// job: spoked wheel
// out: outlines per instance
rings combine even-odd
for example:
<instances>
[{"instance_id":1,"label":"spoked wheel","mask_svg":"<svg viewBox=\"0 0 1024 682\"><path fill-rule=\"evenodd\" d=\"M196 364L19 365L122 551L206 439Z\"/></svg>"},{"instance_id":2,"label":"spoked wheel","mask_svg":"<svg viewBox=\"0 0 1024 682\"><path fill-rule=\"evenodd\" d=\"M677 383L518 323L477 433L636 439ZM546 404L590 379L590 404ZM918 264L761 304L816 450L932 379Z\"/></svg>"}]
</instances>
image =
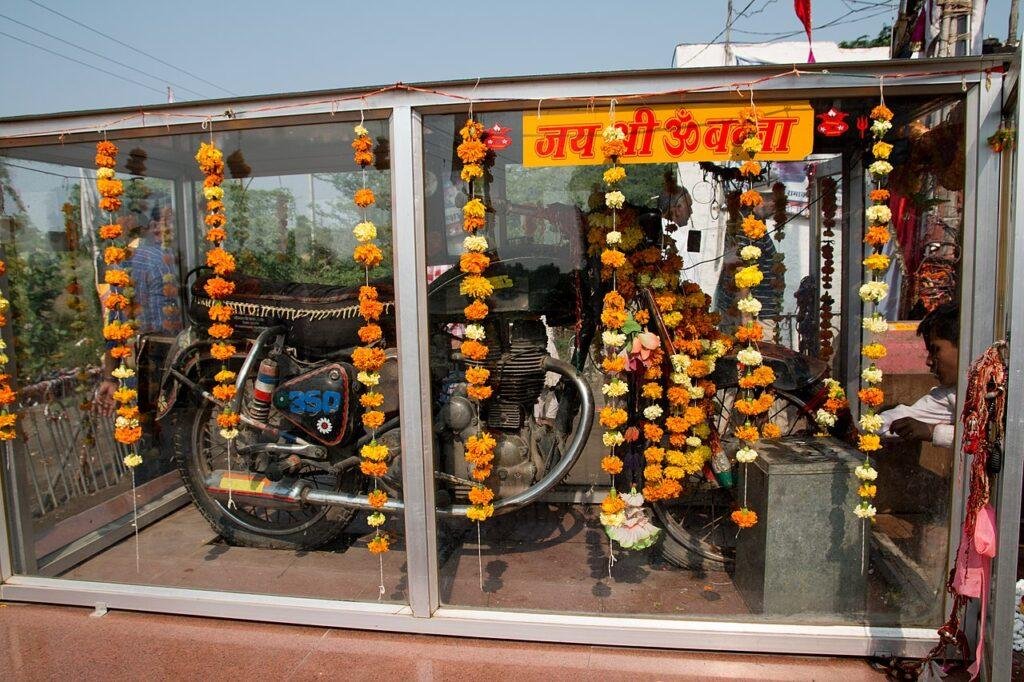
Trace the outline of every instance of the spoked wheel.
<instances>
[{"instance_id":1,"label":"spoked wheel","mask_svg":"<svg viewBox=\"0 0 1024 682\"><path fill-rule=\"evenodd\" d=\"M206 489L207 476L217 470L229 470L229 444L220 434L216 420L217 408L208 402L191 411L191 423L186 422L189 438L187 447L177 447L177 464L187 487L196 505L223 539L233 544L255 547L285 549L313 549L329 542L342 533L355 514L353 509L307 505L287 507L270 507L252 504L247 500L235 499L231 505L213 498ZM312 467L305 467L297 473L315 489L356 491L358 479L354 472L341 477ZM236 454L237 446L231 456L230 469L235 472L248 472L246 460ZM244 428L235 443L240 446L246 445L252 433Z\"/></svg>"},{"instance_id":2,"label":"spoked wheel","mask_svg":"<svg viewBox=\"0 0 1024 682\"><path fill-rule=\"evenodd\" d=\"M722 487L695 476L683 482L683 492L677 499L655 502L653 506L666 531L662 549L664 557L672 563L684 568L720 570L733 560L737 530L729 518L735 504L735 489ZM816 427L811 416L805 409L805 402L791 393L775 389L775 400L767 414L767 421L778 426L783 436L804 435L816 432ZM710 425L720 434L722 447L731 462L740 444L732 433L743 421L745 417L733 408L739 390L736 386L719 387L714 401L715 413L710 418Z\"/></svg>"}]
</instances>

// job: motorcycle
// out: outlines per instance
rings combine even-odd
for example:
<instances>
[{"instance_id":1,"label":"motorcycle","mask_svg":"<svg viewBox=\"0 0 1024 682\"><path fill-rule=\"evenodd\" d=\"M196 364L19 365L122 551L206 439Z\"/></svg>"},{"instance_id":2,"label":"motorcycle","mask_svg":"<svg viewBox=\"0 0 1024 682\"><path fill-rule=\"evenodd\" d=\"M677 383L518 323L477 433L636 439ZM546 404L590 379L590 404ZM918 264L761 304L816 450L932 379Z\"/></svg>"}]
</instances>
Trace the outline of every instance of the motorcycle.
<instances>
[{"instance_id":1,"label":"motorcycle","mask_svg":"<svg viewBox=\"0 0 1024 682\"><path fill-rule=\"evenodd\" d=\"M210 355L211 340L202 337L212 302L202 291L208 275L198 269L189 275L188 327L179 335L162 380L157 419L174 422L176 463L195 504L219 534L230 543L267 548L310 549L322 546L341 534L359 511L371 509L365 495L368 482L359 471L359 448L371 438L360 423L358 407L361 388L349 359L358 341L358 301L352 288L305 284L282 284L247 276L237 276L231 298L239 352L225 364L238 374L231 409L240 415L239 436L229 441L221 437L215 418L223 406L211 393L211 378L222 365ZM584 449L595 415L591 390L575 366L548 355L544 311L550 324L564 323L552 309L562 307L570 277L549 263L530 268L514 259L488 273L504 284L494 298L487 333L493 349L485 365L491 372L494 394L482 407L465 397L464 366L451 332L463 314L457 269L450 270L430 285L428 295L434 298L430 319L432 371L435 385L434 476L439 483L437 514L450 517L465 516L470 479L463 442L482 422L497 441L493 481L495 514L507 513L537 500L566 476ZM385 422L376 435L392 452L387 475L379 481L391 498L383 511L399 514L403 509L396 348L388 348L379 391L385 395ZM552 423L539 423L532 412L549 372L558 378L558 414ZM385 338L394 339L395 310L388 302L381 320ZM376 282L383 302L391 298L390 282Z\"/></svg>"},{"instance_id":2,"label":"motorcycle","mask_svg":"<svg viewBox=\"0 0 1024 682\"><path fill-rule=\"evenodd\" d=\"M353 288L307 284L285 284L239 275L231 298L239 352L226 364L238 374L231 409L240 415L239 435L231 441L222 438L215 417L223 406L211 393L212 377L223 364L210 356L211 341L203 336L211 303L202 289L208 275L199 269L189 275L188 327L179 335L164 374L156 418L173 423L176 463L196 506L225 541L246 546L314 550L341 535L359 512L372 509L366 499L369 481L359 472L359 448L371 438L361 425L358 407L361 388L349 359L358 341L358 299ZM457 350L465 300L459 292L460 271L453 267L429 284L427 294L437 513L444 517L465 517L468 490L473 486L463 444L482 424L496 439L494 474L487 484L495 491L494 514L506 514L539 500L570 473L591 436L595 407L591 386L583 374L587 351L596 329L601 291L595 268L584 267L578 250L532 244L508 245L488 273L495 286L485 331L493 350L486 360L495 393L482 405L466 398L465 362ZM688 482L680 499L654 505L667 532L662 551L667 559L681 566L727 564L730 551L726 522L734 493L727 482L716 480L709 467L704 478ZM761 350L777 377L776 394L784 433L795 435L813 431L814 400L826 368L823 363L766 343ZM386 421L376 432L392 453L387 474L379 482L390 495L385 512L403 512L396 348L391 347L381 375ZM719 389L716 427L723 440L726 470L731 468L732 401L736 390L736 364L723 357L712 377ZM572 364L549 355L549 329L575 329ZM558 408L553 420L534 414L547 378ZM387 303L380 323L386 339L395 339L394 304ZM665 344L669 338L649 292L643 294ZM375 282L383 302L391 299L391 284Z\"/></svg>"}]
</instances>

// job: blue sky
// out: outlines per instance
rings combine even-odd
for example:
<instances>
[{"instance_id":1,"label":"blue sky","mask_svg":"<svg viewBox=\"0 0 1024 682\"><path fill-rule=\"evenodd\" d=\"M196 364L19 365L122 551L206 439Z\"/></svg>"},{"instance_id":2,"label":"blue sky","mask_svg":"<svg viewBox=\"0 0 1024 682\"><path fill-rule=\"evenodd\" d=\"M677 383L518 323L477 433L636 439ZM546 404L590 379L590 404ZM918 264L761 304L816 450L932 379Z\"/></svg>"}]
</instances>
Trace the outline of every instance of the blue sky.
<instances>
[{"instance_id":1,"label":"blue sky","mask_svg":"<svg viewBox=\"0 0 1024 682\"><path fill-rule=\"evenodd\" d=\"M92 2L66 0L4 0L0 10L0 80L0 116L161 103L166 85L172 82L177 100L284 92L365 85L494 76L668 67L675 44L712 41L725 25L726 0L502 0L473 3L446 0L292 1L242 0L157 2L150 0ZM841 21L815 33L815 38L840 40L878 32L897 0L813 0L814 24ZM734 41L754 41L773 38L746 32L776 33L800 30L791 0L753 0L747 14L734 23ZM1009 0L990 0L985 34L1006 37ZM123 41L125 47L47 10L44 6ZM41 50L39 46L137 82L132 83ZM733 0L738 12L749 0Z\"/></svg>"}]
</instances>

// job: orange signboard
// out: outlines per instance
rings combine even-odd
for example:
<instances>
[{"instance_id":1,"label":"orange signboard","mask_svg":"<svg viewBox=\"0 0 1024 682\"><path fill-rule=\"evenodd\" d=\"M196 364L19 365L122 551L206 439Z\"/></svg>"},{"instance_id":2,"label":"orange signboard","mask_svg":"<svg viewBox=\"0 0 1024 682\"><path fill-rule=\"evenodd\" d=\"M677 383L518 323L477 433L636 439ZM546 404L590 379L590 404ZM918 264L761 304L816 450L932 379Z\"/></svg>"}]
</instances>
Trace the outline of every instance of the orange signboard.
<instances>
[{"instance_id":1,"label":"orange signboard","mask_svg":"<svg viewBox=\"0 0 1024 682\"><path fill-rule=\"evenodd\" d=\"M627 153L620 158L625 163L650 163L712 161L725 161L736 158L735 149L743 135L738 122L738 113L749 105L745 103L736 105L704 104L620 107L615 110L615 125L625 132ZM608 112L589 109L546 112L538 116L536 112L523 112L523 163L529 167L602 164L606 162L601 152L602 131L609 121ZM759 160L801 160L813 151L814 111L808 102L774 102L758 106L760 135L764 144Z\"/></svg>"}]
</instances>

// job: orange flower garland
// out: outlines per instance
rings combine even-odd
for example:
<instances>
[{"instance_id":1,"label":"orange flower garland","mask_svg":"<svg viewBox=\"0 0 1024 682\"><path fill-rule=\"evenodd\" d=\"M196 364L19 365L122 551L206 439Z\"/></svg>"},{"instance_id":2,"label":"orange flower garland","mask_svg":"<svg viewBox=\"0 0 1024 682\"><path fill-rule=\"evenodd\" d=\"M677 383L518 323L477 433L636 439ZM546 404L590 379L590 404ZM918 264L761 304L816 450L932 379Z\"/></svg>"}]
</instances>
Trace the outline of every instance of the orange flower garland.
<instances>
[{"instance_id":1,"label":"orange flower garland","mask_svg":"<svg viewBox=\"0 0 1024 682\"><path fill-rule=\"evenodd\" d=\"M111 243L104 248L104 261L107 266L104 278L111 288L110 295L102 302L106 310L103 337L112 345L109 351L111 357L120 361L110 374L119 382L113 398L120 406L116 409L114 436L117 441L130 447L131 451L124 458L125 465L132 469L143 462L135 446L142 434L136 403L137 391L128 386L128 380L136 374L127 361L132 355L131 339L135 336L135 320L121 319L132 310L131 293L132 279L123 265L130 255L126 246L115 241L124 236L122 226L115 222L115 214L122 206L123 183L115 177L117 145L105 140L97 143L95 161L97 168L96 186L100 196L99 207L108 214L107 223L99 228L101 238Z\"/></svg>"},{"instance_id":2,"label":"orange flower garland","mask_svg":"<svg viewBox=\"0 0 1024 682\"><path fill-rule=\"evenodd\" d=\"M763 329L758 321L761 304L753 295L753 289L761 283L763 276L758 264L762 251L753 242L766 234L766 226L753 212L754 207L762 203L761 194L754 189L754 180L761 172L761 165L754 159L764 146L758 135L758 110L752 106L740 113L739 121L744 137L737 152L745 159L740 168L740 174L749 185L740 197L740 205L750 210L743 219L741 227L745 240L740 238L739 256L744 265L737 269L734 277L738 292L737 306L742 315L742 322L736 333L737 342L745 345L737 354L739 381L738 396L734 404L735 409L746 417L744 423L735 433L742 443L735 457L744 467L756 460L758 453L754 447L759 437L771 437L777 435L776 430L767 428L765 416L775 398L770 390L774 375L771 369L763 365L763 359L757 348L757 341L763 337ZM744 475L744 489L741 509L733 513L732 519L741 528L749 528L757 523L757 515L746 507L746 475Z\"/></svg>"},{"instance_id":3,"label":"orange flower garland","mask_svg":"<svg viewBox=\"0 0 1024 682\"><path fill-rule=\"evenodd\" d=\"M489 399L493 389L487 383L491 372L479 364L488 357L489 349L483 342L487 334L482 323L489 311L485 299L493 293L493 287L484 274L491 261L487 255L488 245L486 238L477 233L486 226L486 206L477 195L477 182L484 178L483 164L489 150L482 140L484 127L478 122L469 117L460 132L462 141L457 148L457 154L463 165L459 175L466 184L467 203L463 206L464 251L460 258L460 270L465 274L460 286L460 292L471 300L465 309L466 322L461 352L468 362L465 374L467 396L477 403ZM484 483L491 476L496 440L480 428L476 434L469 437L465 445L465 457L472 467L470 475L476 484L469 491L470 505L466 517L475 522L484 521L493 515L494 492Z\"/></svg>"},{"instance_id":4,"label":"orange flower garland","mask_svg":"<svg viewBox=\"0 0 1024 682\"><path fill-rule=\"evenodd\" d=\"M223 204L224 191L222 187L225 166L222 152L211 142L201 144L195 156L200 171L204 174L203 193L207 203L204 222L207 227L206 239L212 246L206 254L206 265L214 270L214 276L205 283L204 290L213 301L209 315L211 323L207 330L209 336L216 340L211 347L211 355L222 362L219 372L215 376L214 396L225 403L217 419L221 436L230 441L238 435L239 416L231 409L230 404L236 393L234 382L237 375L227 367L227 360L234 356L236 348L229 342L235 331L230 323L234 310L229 305L219 302L234 293L235 285L230 278L236 268L236 262L232 254L222 247L227 235L225 227L227 220Z\"/></svg>"},{"instance_id":5,"label":"orange flower garland","mask_svg":"<svg viewBox=\"0 0 1024 682\"><path fill-rule=\"evenodd\" d=\"M11 407L17 398L16 393L10 388L10 377L6 370L9 359L6 353L6 344L0 337L0 440L13 440L16 436L15 425L17 418ZM0 294L0 327L6 326L10 302ZM0 259L0 276L6 271L6 264Z\"/></svg>"},{"instance_id":6,"label":"orange flower garland","mask_svg":"<svg viewBox=\"0 0 1024 682\"><path fill-rule=\"evenodd\" d=\"M623 471L623 462L616 449L625 442L625 435L620 428L627 421L617 417L626 414L622 399L629 387L622 377L625 367L624 348L627 335L621 330L627 318L625 299L617 287L616 271L626 263L625 255L619 248L623 235L618 229L618 214L626 202L623 193L615 188L626 176L625 170L618 162L619 156L625 152L625 133L611 123L603 129L602 153L612 163L603 176L607 189L604 195L604 203L611 213L611 222L604 236L604 246L599 256L603 267L602 277L610 275L611 289L604 297L601 319L604 330L602 334L603 354L602 368L606 377L602 390L605 397L605 406L601 412L601 424L606 428L601 440L609 453L601 459L601 469L611 477L610 499L617 500L615 476ZM606 507L599 517L605 527L618 527L626 520L621 510L610 511ZM652 429L644 429L648 440L654 445L661 437L652 437Z\"/></svg>"},{"instance_id":7,"label":"orange flower garland","mask_svg":"<svg viewBox=\"0 0 1024 682\"><path fill-rule=\"evenodd\" d=\"M876 484L877 472L871 465L870 453L881 448L879 433L883 422L876 410L884 402L884 393L879 387L884 375L873 361L885 357L887 348L877 340L887 329L887 322L877 309L877 305L886 298L889 289L883 278L891 260L882 252L890 239L891 210L888 206L889 193L884 186L893 168L889 161L892 145L884 141L885 135L891 130L893 114L882 102L872 110L870 130L873 138L872 153L875 159L867 169L876 184L870 195L873 204L865 210L867 228L864 240L871 248L872 253L863 260L867 281L860 287L859 294L865 308L862 324L872 340L862 346L862 355L872 361L861 373L861 388L858 392L858 397L865 408L860 416L858 446L865 456L863 464L855 469L860 500L854 511L859 518L873 520L877 511L872 502L877 490Z\"/></svg>"},{"instance_id":8,"label":"orange flower garland","mask_svg":"<svg viewBox=\"0 0 1024 682\"><path fill-rule=\"evenodd\" d=\"M388 446L377 440L377 430L384 424L385 414L383 410L384 395L376 389L380 382L380 370L386 362L383 334L378 322L384 310L377 288L369 285L369 270L382 263L383 253L376 243L377 227L369 218L367 210L375 204L376 198L372 190L367 187L366 168L374 162L373 142L367 130L361 123L354 127L354 138L352 144L354 162L361 168L361 187L354 192L353 201L360 211L360 220L352 231L358 243L353 251L353 259L364 267L365 285L361 286L358 295L360 315L365 322L357 332L363 346L355 348L352 354L352 363L358 372L357 380L367 390L360 397L360 404L364 411L361 418L362 425L371 435L371 441L360 448L360 472L373 479L373 487L366 499L374 511L367 518L368 523L374 530L374 535L367 545L371 554L380 555L389 551L389 538L381 529L387 519L382 511L388 500L387 493L380 489L379 479L387 474L390 452Z\"/></svg>"}]
</instances>

